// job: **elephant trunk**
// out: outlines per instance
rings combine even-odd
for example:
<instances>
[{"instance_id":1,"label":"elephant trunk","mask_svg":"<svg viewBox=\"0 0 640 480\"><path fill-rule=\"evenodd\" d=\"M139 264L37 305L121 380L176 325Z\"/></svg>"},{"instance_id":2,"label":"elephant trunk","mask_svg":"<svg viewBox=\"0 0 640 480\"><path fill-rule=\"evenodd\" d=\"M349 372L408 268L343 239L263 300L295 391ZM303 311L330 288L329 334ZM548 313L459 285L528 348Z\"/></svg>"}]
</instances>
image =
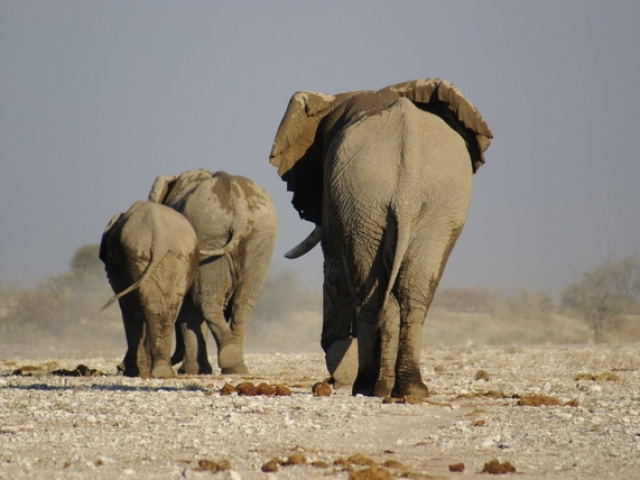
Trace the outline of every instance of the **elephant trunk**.
<instances>
[{"instance_id":1,"label":"elephant trunk","mask_svg":"<svg viewBox=\"0 0 640 480\"><path fill-rule=\"evenodd\" d=\"M295 247L286 252L284 256L289 259L295 259L300 257L307 253L311 250L321 241L322 237L322 230L320 225L316 225L315 229L300 243Z\"/></svg>"}]
</instances>

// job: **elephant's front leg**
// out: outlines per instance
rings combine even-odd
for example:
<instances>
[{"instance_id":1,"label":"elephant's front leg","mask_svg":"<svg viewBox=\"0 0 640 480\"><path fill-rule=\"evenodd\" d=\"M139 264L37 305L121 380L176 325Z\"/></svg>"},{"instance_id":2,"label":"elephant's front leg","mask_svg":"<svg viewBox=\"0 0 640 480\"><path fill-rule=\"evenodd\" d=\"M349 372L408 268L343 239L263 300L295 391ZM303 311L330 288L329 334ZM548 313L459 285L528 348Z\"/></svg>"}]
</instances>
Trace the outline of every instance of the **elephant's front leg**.
<instances>
[{"instance_id":1,"label":"elephant's front leg","mask_svg":"<svg viewBox=\"0 0 640 480\"><path fill-rule=\"evenodd\" d=\"M358 371L353 386L352 391L353 395L361 394L367 396L373 396L375 391L376 382L378 377L380 366L379 362L380 346L380 330L376 322L358 321L357 325L358 331Z\"/></svg>"},{"instance_id":2,"label":"elephant's front leg","mask_svg":"<svg viewBox=\"0 0 640 480\"><path fill-rule=\"evenodd\" d=\"M355 302L354 297L346 281L346 275L335 258L327 255L324 263L325 277L323 288L323 321L321 341L321 345L325 353L326 366L337 388L343 385L353 385L358 371L357 336L355 325Z\"/></svg>"},{"instance_id":3,"label":"elephant's front leg","mask_svg":"<svg viewBox=\"0 0 640 480\"><path fill-rule=\"evenodd\" d=\"M180 349L183 353L182 356L184 360L179 370L180 373L193 374L212 374L213 370L208 358L205 337L208 333L203 317L197 308L195 307L190 293L185 298L176 323L176 351L173 356L172 361L180 361ZM182 345L177 344L182 341Z\"/></svg>"},{"instance_id":4,"label":"elephant's front leg","mask_svg":"<svg viewBox=\"0 0 640 480\"><path fill-rule=\"evenodd\" d=\"M195 375L200 374L208 375L213 373L213 369L208 359L206 343L205 337L208 333L207 327L202 319L198 316L190 318L187 322L178 322L178 327L181 331L181 336L184 343L184 361L178 372Z\"/></svg>"},{"instance_id":5,"label":"elephant's front leg","mask_svg":"<svg viewBox=\"0 0 640 480\"><path fill-rule=\"evenodd\" d=\"M176 321L174 329L175 333L175 349L173 354L171 358L171 366L176 365L184 361L185 355L185 343L183 331L183 327L180 327L182 323L178 317L178 321Z\"/></svg>"}]
</instances>

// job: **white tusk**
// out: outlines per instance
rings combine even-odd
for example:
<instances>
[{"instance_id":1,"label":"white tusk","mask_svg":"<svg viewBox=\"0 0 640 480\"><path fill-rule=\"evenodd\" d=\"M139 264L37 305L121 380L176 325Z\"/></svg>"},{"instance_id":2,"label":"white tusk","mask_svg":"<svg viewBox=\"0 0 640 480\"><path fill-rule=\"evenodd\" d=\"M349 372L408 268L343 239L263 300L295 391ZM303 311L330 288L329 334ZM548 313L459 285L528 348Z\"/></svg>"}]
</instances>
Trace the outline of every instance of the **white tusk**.
<instances>
[{"instance_id":1,"label":"white tusk","mask_svg":"<svg viewBox=\"0 0 640 480\"><path fill-rule=\"evenodd\" d=\"M321 240L322 236L322 232L321 228L318 224L313 231L300 243L295 247L284 254L285 258L292 259L298 258L302 256L314 248Z\"/></svg>"}]
</instances>

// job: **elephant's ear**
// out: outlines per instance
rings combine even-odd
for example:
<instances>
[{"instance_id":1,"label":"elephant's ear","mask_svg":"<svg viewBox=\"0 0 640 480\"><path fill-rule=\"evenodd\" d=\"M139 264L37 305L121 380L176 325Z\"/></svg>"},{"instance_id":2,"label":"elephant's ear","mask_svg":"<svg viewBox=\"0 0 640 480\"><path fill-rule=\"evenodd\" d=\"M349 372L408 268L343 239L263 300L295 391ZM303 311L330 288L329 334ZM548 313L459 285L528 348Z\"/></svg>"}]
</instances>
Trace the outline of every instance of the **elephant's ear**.
<instances>
[{"instance_id":1,"label":"elephant's ear","mask_svg":"<svg viewBox=\"0 0 640 480\"><path fill-rule=\"evenodd\" d=\"M287 184L287 189L293 192L292 204L302 218L317 224L321 223L322 211L323 171L322 161L323 147L323 136L319 128L323 119L334 110L336 102L335 96L312 92L297 92L291 98L276 134L270 154L270 163L278 168L278 174Z\"/></svg>"},{"instance_id":2,"label":"elephant's ear","mask_svg":"<svg viewBox=\"0 0 640 480\"><path fill-rule=\"evenodd\" d=\"M481 115L471 102L465 97L455 85L443 79L435 78L429 78L400 83L385 88L407 98L417 105L423 105L429 110L430 104L436 113L440 114L445 120L452 114L457 121L462 123L464 131L459 131L466 140L472 159L474 172L485 163L483 153L489 146L493 136L487 124Z\"/></svg>"},{"instance_id":3,"label":"elephant's ear","mask_svg":"<svg viewBox=\"0 0 640 480\"><path fill-rule=\"evenodd\" d=\"M316 140L316 133L320 123L326 115L332 111L336 100L335 96L314 92L297 92L291 98L276 134L270 154L270 163L278 168L278 174L282 177L303 157Z\"/></svg>"},{"instance_id":4,"label":"elephant's ear","mask_svg":"<svg viewBox=\"0 0 640 480\"><path fill-rule=\"evenodd\" d=\"M148 197L148 201L155 203L164 203L165 200L171 189L175 184L178 177L174 175L175 176L165 176L161 175L156 178L150 192Z\"/></svg>"},{"instance_id":5,"label":"elephant's ear","mask_svg":"<svg viewBox=\"0 0 640 480\"><path fill-rule=\"evenodd\" d=\"M122 217L123 213L119 213L112 217L103 231L101 242L99 249L99 259L106 263L108 254L108 249L107 244L108 238L111 234L111 230L115 223Z\"/></svg>"}]
</instances>

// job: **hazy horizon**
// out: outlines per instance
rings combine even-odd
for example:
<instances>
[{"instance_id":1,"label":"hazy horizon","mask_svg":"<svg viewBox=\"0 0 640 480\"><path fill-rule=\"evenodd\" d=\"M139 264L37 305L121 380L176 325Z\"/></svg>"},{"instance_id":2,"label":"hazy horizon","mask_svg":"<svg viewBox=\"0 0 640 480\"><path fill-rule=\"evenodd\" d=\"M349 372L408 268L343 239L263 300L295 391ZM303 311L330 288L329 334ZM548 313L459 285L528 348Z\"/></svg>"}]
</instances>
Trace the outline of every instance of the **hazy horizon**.
<instances>
[{"instance_id":1,"label":"hazy horizon","mask_svg":"<svg viewBox=\"0 0 640 480\"><path fill-rule=\"evenodd\" d=\"M302 89L330 93L377 88L414 78L443 77L457 85L483 115L496 137L485 155L487 162L474 177L474 193L469 218L444 275L442 286L557 291L607 259L640 254L640 187L640 160L634 146L640 123L640 65L636 51L640 41L640 3L634 1L484 2L357 1L309 3L278 0L270 2L110 2L48 1L0 2L0 215L0 285L30 285L45 277L68 271L71 258L79 247L100 242L102 231L113 214L126 210L135 201L146 197L155 177L200 167L248 176L270 192L278 210L280 231L272 267L294 269L309 288L321 288L323 258L319 249L297 261L286 261L282 254L306 236L314 226L300 219L290 204L291 196L267 160L273 139L291 94Z\"/></svg>"}]
</instances>

